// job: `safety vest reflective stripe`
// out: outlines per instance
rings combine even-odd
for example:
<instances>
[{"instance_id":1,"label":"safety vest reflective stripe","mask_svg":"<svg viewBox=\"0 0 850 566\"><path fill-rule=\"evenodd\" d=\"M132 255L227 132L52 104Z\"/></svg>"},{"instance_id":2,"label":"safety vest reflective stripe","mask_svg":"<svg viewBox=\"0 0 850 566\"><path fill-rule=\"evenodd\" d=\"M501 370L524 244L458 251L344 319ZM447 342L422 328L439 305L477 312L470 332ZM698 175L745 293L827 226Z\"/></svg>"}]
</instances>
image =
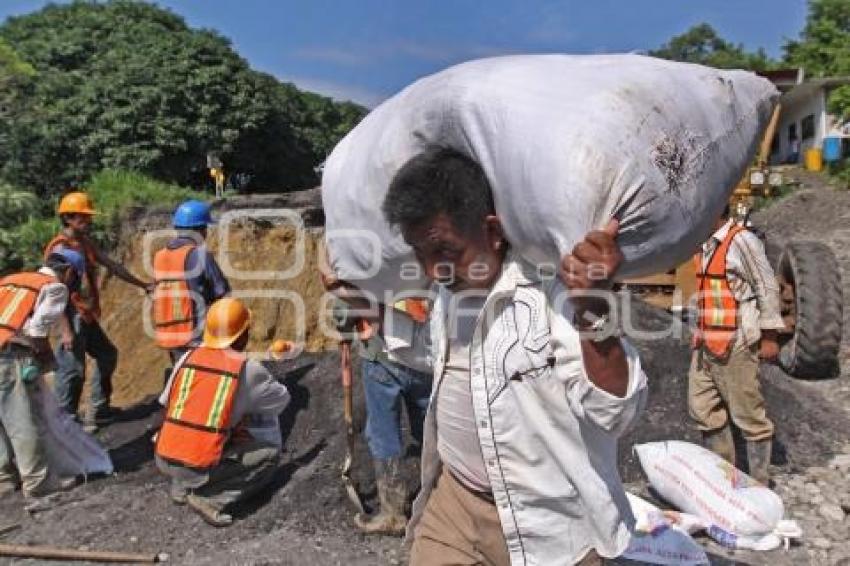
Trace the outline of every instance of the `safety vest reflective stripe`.
<instances>
[{"instance_id":1,"label":"safety vest reflective stripe","mask_svg":"<svg viewBox=\"0 0 850 566\"><path fill-rule=\"evenodd\" d=\"M697 253L694 258L698 283L699 323L695 338L695 345L700 346L718 357L725 357L730 352L738 325L738 302L735 298L729 285L726 272L726 258L734 237L746 228L736 225L731 227L723 241L717 246L704 267L702 253Z\"/></svg>"},{"instance_id":2,"label":"safety vest reflective stripe","mask_svg":"<svg viewBox=\"0 0 850 566\"><path fill-rule=\"evenodd\" d=\"M170 412L169 416L173 419L179 420L185 407L186 401L188 397L194 377L196 371L192 368L188 368L182 376L178 396L175 402L173 410Z\"/></svg>"},{"instance_id":3,"label":"safety vest reflective stripe","mask_svg":"<svg viewBox=\"0 0 850 566\"><path fill-rule=\"evenodd\" d=\"M206 424L207 427L219 429L221 426L222 415L225 402L230 396L230 391L236 381L229 376L221 375L219 380L209 417Z\"/></svg>"},{"instance_id":4,"label":"safety vest reflective stripe","mask_svg":"<svg viewBox=\"0 0 850 566\"><path fill-rule=\"evenodd\" d=\"M166 417L157 440L156 454L167 461L195 469L208 469L218 464L222 456L225 444L233 428L232 413L239 386L239 377L246 362L245 355L229 350L218 350L201 347L192 351L177 369L170 391Z\"/></svg>"},{"instance_id":5,"label":"safety vest reflective stripe","mask_svg":"<svg viewBox=\"0 0 850 566\"><path fill-rule=\"evenodd\" d=\"M19 332L33 312L39 294L42 287L46 284L57 281L54 277L39 273L19 273L0 279L0 346L4 345L7 341Z\"/></svg>"},{"instance_id":6,"label":"safety vest reflective stripe","mask_svg":"<svg viewBox=\"0 0 850 566\"><path fill-rule=\"evenodd\" d=\"M5 325L8 324L11 317L17 310L19 308L21 303L31 291L27 289L18 288L11 291L13 295L12 299L9 301L8 305L0 316L0 323Z\"/></svg>"},{"instance_id":7,"label":"safety vest reflective stripe","mask_svg":"<svg viewBox=\"0 0 850 566\"><path fill-rule=\"evenodd\" d=\"M156 284L154 295L153 319L157 344L163 348L179 348L188 345L195 336L197 328L196 313L192 293L187 281L186 262L189 255L197 246L189 244L175 249L164 249L157 252L154 258L154 277Z\"/></svg>"}]
</instances>

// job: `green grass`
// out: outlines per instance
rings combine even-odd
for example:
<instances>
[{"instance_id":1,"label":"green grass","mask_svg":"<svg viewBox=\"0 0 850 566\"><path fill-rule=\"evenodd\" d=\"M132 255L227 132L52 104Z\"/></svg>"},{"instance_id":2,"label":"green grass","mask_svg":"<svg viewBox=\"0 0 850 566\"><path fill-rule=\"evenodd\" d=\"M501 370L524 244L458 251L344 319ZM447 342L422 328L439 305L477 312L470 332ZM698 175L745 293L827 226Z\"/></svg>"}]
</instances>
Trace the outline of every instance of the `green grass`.
<instances>
[{"instance_id":1,"label":"green grass","mask_svg":"<svg viewBox=\"0 0 850 566\"><path fill-rule=\"evenodd\" d=\"M148 206L152 205L163 206L173 206L187 199L210 200L212 195L180 186L159 181L137 172L114 170L107 169L95 174L85 186L85 189L93 200L97 210L106 216L121 212L131 206Z\"/></svg>"},{"instance_id":2,"label":"green grass","mask_svg":"<svg viewBox=\"0 0 850 566\"><path fill-rule=\"evenodd\" d=\"M83 187L93 200L96 209L100 214L95 217L94 238L107 248L117 243L121 221L122 213L133 206L173 207L187 199L210 200L212 195L180 186L159 181L142 174L128 171L105 170L94 175ZM61 228L55 212L59 197L49 204L34 197L32 193L3 184L0 188L0 246L0 273L35 268L40 263L44 246Z\"/></svg>"}]
</instances>

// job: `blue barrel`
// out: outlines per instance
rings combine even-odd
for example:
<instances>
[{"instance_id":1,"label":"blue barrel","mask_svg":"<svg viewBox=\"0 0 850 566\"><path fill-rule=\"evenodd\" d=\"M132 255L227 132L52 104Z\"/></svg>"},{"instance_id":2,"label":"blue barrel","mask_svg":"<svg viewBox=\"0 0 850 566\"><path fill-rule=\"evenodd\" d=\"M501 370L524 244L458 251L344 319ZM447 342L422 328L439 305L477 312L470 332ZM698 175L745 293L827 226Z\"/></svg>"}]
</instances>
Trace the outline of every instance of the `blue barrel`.
<instances>
[{"instance_id":1,"label":"blue barrel","mask_svg":"<svg viewBox=\"0 0 850 566\"><path fill-rule=\"evenodd\" d=\"M825 137L823 144L823 157L824 161L831 162L838 161L841 157L841 138L837 137Z\"/></svg>"}]
</instances>

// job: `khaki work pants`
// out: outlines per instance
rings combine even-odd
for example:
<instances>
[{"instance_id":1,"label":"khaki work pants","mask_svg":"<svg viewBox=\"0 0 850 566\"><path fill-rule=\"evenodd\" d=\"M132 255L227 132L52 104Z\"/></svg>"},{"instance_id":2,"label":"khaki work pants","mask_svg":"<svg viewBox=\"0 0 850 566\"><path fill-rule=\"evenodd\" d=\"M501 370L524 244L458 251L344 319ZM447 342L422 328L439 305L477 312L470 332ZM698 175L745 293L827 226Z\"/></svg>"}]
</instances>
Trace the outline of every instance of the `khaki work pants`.
<instances>
[{"instance_id":1,"label":"khaki work pants","mask_svg":"<svg viewBox=\"0 0 850 566\"><path fill-rule=\"evenodd\" d=\"M741 431L744 438L749 441L767 440L773 436L774 426L766 413L766 405L761 391L759 379L759 362L755 348L747 349L733 351L728 360L724 362L717 361L698 350L694 350L689 375L688 400L690 415L701 431L708 432L719 430L727 425L730 417L732 421Z\"/></svg>"},{"instance_id":2,"label":"khaki work pants","mask_svg":"<svg viewBox=\"0 0 850 566\"><path fill-rule=\"evenodd\" d=\"M41 377L26 385L21 378L23 367L32 363L32 358L26 351L15 346L7 346L0 350L0 482L11 485L16 482L14 459L21 482L23 491L26 496L39 496L44 495L56 489L56 478L49 472L44 440L45 432L44 419L37 396L40 387L44 385Z\"/></svg>"},{"instance_id":3,"label":"khaki work pants","mask_svg":"<svg viewBox=\"0 0 850 566\"><path fill-rule=\"evenodd\" d=\"M411 551L410 566L465 566L469 565L506 566L510 564L509 555L495 504L463 487L445 468L431 494L420 522L417 526Z\"/></svg>"},{"instance_id":4,"label":"khaki work pants","mask_svg":"<svg viewBox=\"0 0 850 566\"><path fill-rule=\"evenodd\" d=\"M508 566L510 562L509 555L495 504L469 490L444 469L429 499L420 522L417 526L411 551L410 566ZM583 566L595 566L603 563L596 551L592 551L578 563Z\"/></svg>"}]
</instances>

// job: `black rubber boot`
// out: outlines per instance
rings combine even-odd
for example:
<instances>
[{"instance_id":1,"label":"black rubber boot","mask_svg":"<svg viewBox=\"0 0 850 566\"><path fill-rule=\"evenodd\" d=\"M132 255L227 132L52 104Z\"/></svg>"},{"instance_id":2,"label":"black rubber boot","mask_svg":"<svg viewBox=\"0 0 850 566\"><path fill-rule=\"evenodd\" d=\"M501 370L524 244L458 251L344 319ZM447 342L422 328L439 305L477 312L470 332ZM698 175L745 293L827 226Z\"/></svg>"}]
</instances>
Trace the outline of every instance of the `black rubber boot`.
<instances>
[{"instance_id":1,"label":"black rubber boot","mask_svg":"<svg viewBox=\"0 0 850 566\"><path fill-rule=\"evenodd\" d=\"M772 447L772 439L755 441L747 441L746 446L747 454L749 465L749 475L763 485L768 486L770 482L770 476L769 469Z\"/></svg>"},{"instance_id":2,"label":"black rubber boot","mask_svg":"<svg viewBox=\"0 0 850 566\"><path fill-rule=\"evenodd\" d=\"M723 458L733 465L735 465L735 449L733 435L729 424L719 429L713 431L703 432L703 440L705 447Z\"/></svg>"}]
</instances>

